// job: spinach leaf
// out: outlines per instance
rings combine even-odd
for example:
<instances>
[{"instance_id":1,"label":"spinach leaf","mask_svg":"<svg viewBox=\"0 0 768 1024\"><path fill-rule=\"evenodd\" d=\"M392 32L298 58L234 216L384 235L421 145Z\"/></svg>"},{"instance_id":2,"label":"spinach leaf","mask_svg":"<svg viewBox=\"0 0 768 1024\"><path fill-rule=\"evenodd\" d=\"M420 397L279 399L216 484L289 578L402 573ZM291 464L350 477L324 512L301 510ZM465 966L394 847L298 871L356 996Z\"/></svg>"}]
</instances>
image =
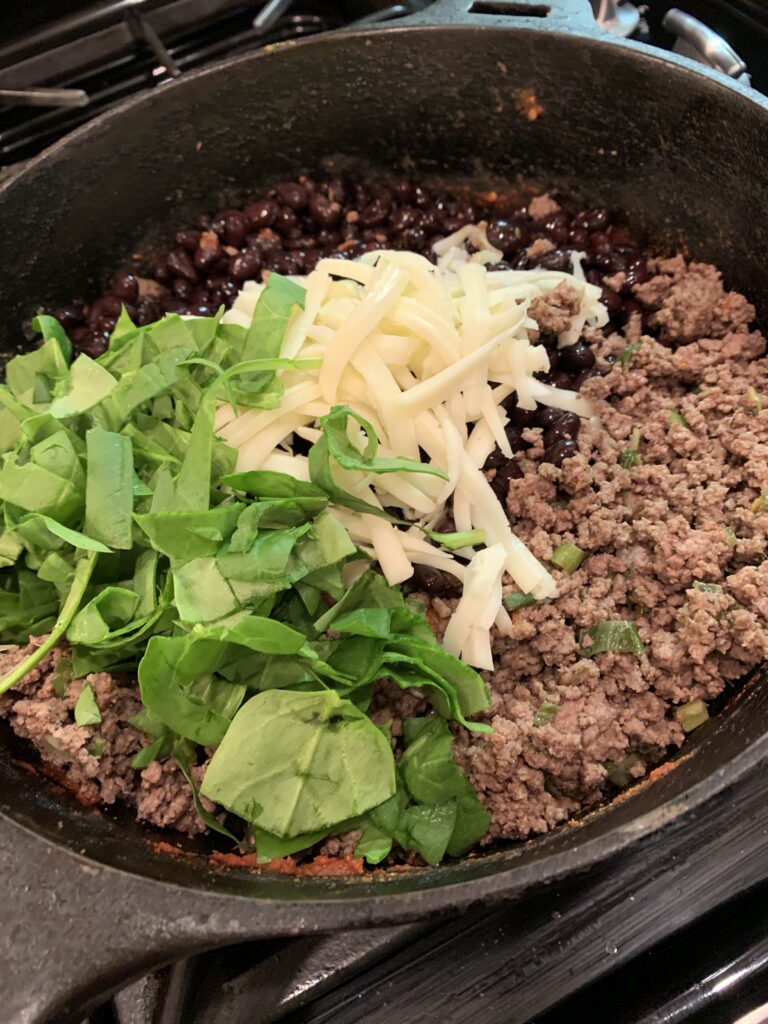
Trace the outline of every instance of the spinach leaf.
<instances>
[{"instance_id":1,"label":"spinach leaf","mask_svg":"<svg viewBox=\"0 0 768 1024\"><path fill-rule=\"evenodd\" d=\"M133 546L132 523L133 497L133 461L131 440L124 435L94 428L86 433L87 457L87 476L85 500L85 528L88 534L112 548L129 551Z\"/></svg>"},{"instance_id":2,"label":"spinach leaf","mask_svg":"<svg viewBox=\"0 0 768 1024\"><path fill-rule=\"evenodd\" d=\"M242 361L260 358L271 358L279 356L288 322L296 306L303 309L306 293L305 289L282 275L272 272L266 285L257 300L251 324L247 331L241 356Z\"/></svg>"},{"instance_id":3,"label":"spinach leaf","mask_svg":"<svg viewBox=\"0 0 768 1024\"><path fill-rule=\"evenodd\" d=\"M395 791L394 760L387 739L363 713L332 691L310 693L270 690L256 695L242 706L212 759L200 791L255 825L278 836L289 838L330 828L383 802Z\"/></svg>"},{"instance_id":4,"label":"spinach leaf","mask_svg":"<svg viewBox=\"0 0 768 1024\"><path fill-rule=\"evenodd\" d=\"M399 762L399 767L406 789L419 804L441 805L450 799L455 800L455 817L444 850L453 856L460 856L472 847L487 831L490 824L490 815L480 802L471 784L452 758L452 736L446 723L438 718L427 719L416 736L410 740Z\"/></svg>"},{"instance_id":5,"label":"spinach leaf","mask_svg":"<svg viewBox=\"0 0 768 1024\"><path fill-rule=\"evenodd\" d=\"M153 548L172 559L183 562L216 554L224 542L229 539L235 529L240 515L244 508L243 504L232 504L202 511L168 511L134 515L134 519L147 536Z\"/></svg>"},{"instance_id":6,"label":"spinach leaf","mask_svg":"<svg viewBox=\"0 0 768 1024\"><path fill-rule=\"evenodd\" d=\"M259 863L267 863L272 860L282 858L308 849L324 839L330 834L328 828L318 831L301 835L287 839L272 834L262 829L252 827L251 831L256 844L257 859Z\"/></svg>"},{"instance_id":7,"label":"spinach leaf","mask_svg":"<svg viewBox=\"0 0 768 1024\"><path fill-rule=\"evenodd\" d=\"M82 414L103 400L117 386L117 381L111 373L82 352L72 365L69 376L69 389L66 394L55 399L49 409L49 415L61 419Z\"/></svg>"},{"instance_id":8,"label":"spinach leaf","mask_svg":"<svg viewBox=\"0 0 768 1024\"><path fill-rule=\"evenodd\" d=\"M456 825L457 805L456 800L449 799L439 803L413 806L404 809L400 817L394 838L405 849L415 849L427 863L433 866L439 864L446 852Z\"/></svg>"},{"instance_id":9,"label":"spinach leaf","mask_svg":"<svg viewBox=\"0 0 768 1024\"><path fill-rule=\"evenodd\" d=\"M99 724L102 720L100 711L91 687L89 683L85 682L76 701L74 709L74 716L76 724L80 726Z\"/></svg>"}]
</instances>

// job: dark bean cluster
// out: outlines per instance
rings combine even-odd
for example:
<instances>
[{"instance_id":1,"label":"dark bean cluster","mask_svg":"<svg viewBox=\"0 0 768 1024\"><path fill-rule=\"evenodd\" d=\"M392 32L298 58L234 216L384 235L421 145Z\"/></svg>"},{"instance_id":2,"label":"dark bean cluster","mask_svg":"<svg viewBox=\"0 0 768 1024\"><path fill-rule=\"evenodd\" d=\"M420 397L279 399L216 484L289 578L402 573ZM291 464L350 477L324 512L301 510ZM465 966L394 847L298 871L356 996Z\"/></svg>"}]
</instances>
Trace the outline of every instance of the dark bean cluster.
<instances>
[{"instance_id":1,"label":"dark bean cluster","mask_svg":"<svg viewBox=\"0 0 768 1024\"><path fill-rule=\"evenodd\" d=\"M115 278L107 292L86 305L73 303L54 312L78 348L94 356L104 351L122 304L139 325L150 324L168 312L210 315L222 304L230 308L243 282L273 270L286 274L308 274L323 255L353 259L368 251L385 248L415 251L432 258L431 245L439 238L482 218L489 220L489 240L505 254L497 269L535 267L568 270L573 249L587 252L587 277L600 287L613 319L619 326L636 307L631 297L631 285L647 278L646 258L623 229L612 227L607 209L594 209L575 214L561 210L534 221L524 206L515 206L487 193L472 200L422 186L407 179L362 184L341 176L321 181L302 176L296 181L279 183L263 197L258 197L242 206L199 215L194 226L182 227L175 235L173 248L139 275L123 274ZM603 278L623 271L627 281L616 291L603 285ZM536 239L546 239L553 247L532 257L527 250Z\"/></svg>"}]
</instances>

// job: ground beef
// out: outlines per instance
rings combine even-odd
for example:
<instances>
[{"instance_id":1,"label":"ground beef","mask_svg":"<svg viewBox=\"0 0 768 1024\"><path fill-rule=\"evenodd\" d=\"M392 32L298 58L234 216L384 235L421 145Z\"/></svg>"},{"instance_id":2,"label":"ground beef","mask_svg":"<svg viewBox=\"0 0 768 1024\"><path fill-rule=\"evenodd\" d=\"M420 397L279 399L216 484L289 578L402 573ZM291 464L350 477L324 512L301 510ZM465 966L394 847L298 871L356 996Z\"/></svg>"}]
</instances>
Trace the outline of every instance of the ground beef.
<instances>
[{"instance_id":1,"label":"ground beef","mask_svg":"<svg viewBox=\"0 0 768 1024\"><path fill-rule=\"evenodd\" d=\"M617 354L627 349L627 334L591 335L599 365L612 370L583 386L601 423L583 423L578 454L558 467L544 462L535 427L523 432L532 447L518 455L524 476L511 480L506 504L514 530L542 560L565 540L577 544L589 555L573 576L557 571L559 598L513 613L512 637L494 640L497 671L487 676L492 695L490 737L457 730L457 758L493 815L489 837L519 838L544 831L605 798L610 769L622 763L638 778L685 738L673 714L674 705L698 698L710 700L768 656L768 512L752 508L768 484L768 413L759 396L768 392L768 363L763 336L748 329L754 310L740 295L725 292L715 268L676 259L659 262L656 276L635 288L662 340L636 333L637 351L616 362ZM643 657L605 652L590 658L579 655L584 629L607 619L633 619L646 648ZM641 431L640 465L625 470L618 460L636 427ZM549 724L534 726L534 714L545 699L561 708ZM721 591L696 590L694 581L720 585Z\"/></svg>"},{"instance_id":2,"label":"ground beef","mask_svg":"<svg viewBox=\"0 0 768 1024\"><path fill-rule=\"evenodd\" d=\"M189 785L174 761L153 762L141 772L130 767L133 757L150 740L128 722L142 707L135 683L103 673L90 674L86 679L57 684L57 669L68 653L59 647L46 657L0 704L0 717L8 717L14 733L33 743L54 778L87 804L113 804L118 800L136 807L137 818L161 827L169 826L190 834L205 831L205 825L196 814ZM74 722L74 708L85 681L90 685L101 714L99 725L79 726ZM40 645L43 638L31 638L27 647L9 649L0 654L0 678ZM191 771L199 786L205 768L194 766ZM209 801L202 801L208 811L216 809Z\"/></svg>"},{"instance_id":3,"label":"ground beef","mask_svg":"<svg viewBox=\"0 0 768 1024\"><path fill-rule=\"evenodd\" d=\"M537 323L541 332L549 334L557 334L569 328L573 317L579 310L579 294L571 285L563 282L545 295L536 298L530 303L529 314Z\"/></svg>"},{"instance_id":4,"label":"ground beef","mask_svg":"<svg viewBox=\"0 0 768 1024\"><path fill-rule=\"evenodd\" d=\"M544 194L531 199L528 205L528 213L531 218L535 220L539 220L544 218L559 211L561 206L548 194Z\"/></svg>"}]
</instances>

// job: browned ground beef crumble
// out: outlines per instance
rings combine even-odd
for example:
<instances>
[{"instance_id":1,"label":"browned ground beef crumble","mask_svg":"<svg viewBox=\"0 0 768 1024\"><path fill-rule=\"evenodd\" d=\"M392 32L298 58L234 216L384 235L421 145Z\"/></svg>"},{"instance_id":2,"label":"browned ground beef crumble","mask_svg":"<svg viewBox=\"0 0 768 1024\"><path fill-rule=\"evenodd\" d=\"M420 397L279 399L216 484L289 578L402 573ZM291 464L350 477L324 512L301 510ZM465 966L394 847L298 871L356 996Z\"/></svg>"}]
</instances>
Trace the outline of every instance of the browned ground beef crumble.
<instances>
[{"instance_id":1,"label":"browned ground beef crumble","mask_svg":"<svg viewBox=\"0 0 768 1024\"><path fill-rule=\"evenodd\" d=\"M650 262L653 277L632 289L643 310L632 313L622 334L586 333L605 375L593 377L583 387L600 421L582 424L577 454L557 466L545 461L541 427L523 429L527 449L516 454L523 476L510 479L506 503L513 528L542 561L564 540L575 543L589 555L573 576L557 570L559 598L514 612L512 638L495 638L496 672L486 674L492 695L491 735L470 734L456 725L456 757L493 815L488 840L542 833L606 797L609 766L625 762L631 776L640 777L685 738L672 709L694 698L712 699L768 656L768 512L751 508L768 484L768 405L763 409L758 395L768 395L768 367L763 336L748 329L755 311L740 294L724 291L717 269L678 258ZM171 760L133 771L129 761L145 740L127 721L141 707L133 685L100 673L89 678L102 714L101 726L76 726L72 713L82 682L73 682L64 698L55 696L50 678L60 653L56 651L13 692L0 700L0 715L59 770L62 780L86 802L128 802L141 820L191 833L203 830L182 775ZM640 659L628 654L580 655L583 630L606 619L635 620L646 651ZM422 697L383 683L374 698L373 720L393 719L393 738L401 736L401 718L429 711ZM560 331L572 299L567 285L540 302L543 330ZM425 598L429 620L439 636L456 602L446 597ZM358 835L352 832L319 845L317 855L349 860ZM618 460L636 427L641 430L640 465L625 470ZM545 699L561 708L551 724L535 727L533 715ZM26 652L8 648L0 657L0 674L5 674ZM722 593L693 589L694 580L721 584ZM88 752L97 735L105 744L100 758ZM659 337L643 336L643 320ZM630 359L628 341L639 346Z\"/></svg>"}]
</instances>

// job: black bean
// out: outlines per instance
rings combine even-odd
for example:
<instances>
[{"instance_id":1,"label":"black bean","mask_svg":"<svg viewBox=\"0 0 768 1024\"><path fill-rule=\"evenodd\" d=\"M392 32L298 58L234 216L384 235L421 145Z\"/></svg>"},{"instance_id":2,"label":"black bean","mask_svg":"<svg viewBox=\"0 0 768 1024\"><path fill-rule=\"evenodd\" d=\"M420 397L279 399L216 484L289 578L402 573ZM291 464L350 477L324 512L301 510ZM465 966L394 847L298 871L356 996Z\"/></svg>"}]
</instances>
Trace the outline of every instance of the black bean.
<instances>
[{"instance_id":1,"label":"black bean","mask_svg":"<svg viewBox=\"0 0 768 1024\"><path fill-rule=\"evenodd\" d=\"M248 249L233 259L231 265L231 273L235 280L239 282L249 280L258 280L258 275L261 268L262 259L259 253L256 249Z\"/></svg>"},{"instance_id":2,"label":"black bean","mask_svg":"<svg viewBox=\"0 0 768 1024\"><path fill-rule=\"evenodd\" d=\"M405 230L401 236L404 247L408 250L418 252L426 246L427 242L427 237L425 231L419 227L412 227Z\"/></svg>"},{"instance_id":3,"label":"black bean","mask_svg":"<svg viewBox=\"0 0 768 1024\"><path fill-rule=\"evenodd\" d=\"M483 466L483 470L498 469L507 461L507 457L502 452L498 446L490 453Z\"/></svg>"},{"instance_id":4,"label":"black bean","mask_svg":"<svg viewBox=\"0 0 768 1024\"><path fill-rule=\"evenodd\" d=\"M435 207L433 207L422 211L418 211L418 226L422 227L428 235L432 235L440 233L449 233L447 228L444 227L444 215Z\"/></svg>"},{"instance_id":5,"label":"black bean","mask_svg":"<svg viewBox=\"0 0 768 1024\"><path fill-rule=\"evenodd\" d=\"M549 363L549 372L553 373L559 369L563 369L560 365L560 359L559 350L555 349L548 351Z\"/></svg>"},{"instance_id":6,"label":"black bean","mask_svg":"<svg viewBox=\"0 0 768 1024\"><path fill-rule=\"evenodd\" d=\"M167 256L167 264L168 268L174 275L182 277L193 284L197 281L198 275L192 260L187 252L182 249L175 249Z\"/></svg>"},{"instance_id":7,"label":"black bean","mask_svg":"<svg viewBox=\"0 0 768 1024\"><path fill-rule=\"evenodd\" d=\"M414 184L406 178L392 183L392 191L399 202L403 203L407 203L411 202L414 196Z\"/></svg>"},{"instance_id":8,"label":"black bean","mask_svg":"<svg viewBox=\"0 0 768 1024\"><path fill-rule=\"evenodd\" d=\"M372 227L382 224L386 218L389 209L389 205L382 197L376 197L360 211L359 219L358 223L364 227Z\"/></svg>"},{"instance_id":9,"label":"black bean","mask_svg":"<svg viewBox=\"0 0 768 1024\"><path fill-rule=\"evenodd\" d=\"M223 240L226 245L238 248L243 245L250 229L248 220L244 214L238 211L230 211L225 215L224 222L224 227Z\"/></svg>"},{"instance_id":10,"label":"black bean","mask_svg":"<svg viewBox=\"0 0 768 1024\"><path fill-rule=\"evenodd\" d=\"M543 405L538 407L535 414L534 421L535 425L547 430L557 421L562 414L561 410L556 409L552 407Z\"/></svg>"},{"instance_id":11,"label":"black bean","mask_svg":"<svg viewBox=\"0 0 768 1024\"><path fill-rule=\"evenodd\" d=\"M612 251L612 244L609 236L602 232L597 231L590 234L587 249L588 257L593 263L597 257L607 257L611 255Z\"/></svg>"},{"instance_id":12,"label":"black bean","mask_svg":"<svg viewBox=\"0 0 768 1024\"><path fill-rule=\"evenodd\" d=\"M156 263L151 276L157 281L163 283L169 282L172 276L167 265L167 258L165 257Z\"/></svg>"},{"instance_id":13,"label":"black bean","mask_svg":"<svg viewBox=\"0 0 768 1024\"><path fill-rule=\"evenodd\" d=\"M89 328L82 326L78 326L71 329L69 333L70 338L74 345L79 346L84 339L89 333Z\"/></svg>"},{"instance_id":14,"label":"black bean","mask_svg":"<svg viewBox=\"0 0 768 1024\"><path fill-rule=\"evenodd\" d=\"M308 274L314 270L319 260L323 257L323 253L317 249L313 249L306 253L303 260L304 273Z\"/></svg>"},{"instance_id":15,"label":"black bean","mask_svg":"<svg viewBox=\"0 0 768 1024\"><path fill-rule=\"evenodd\" d=\"M272 226L274 222L277 212L277 204L273 201L269 199L264 199L247 204L244 208L243 212L247 219L250 228L253 230Z\"/></svg>"},{"instance_id":16,"label":"black bean","mask_svg":"<svg viewBox=\"0 0 768 1024\"><path fill-rule=\"evenodd\" d=\"M464 225L464 221L460 218L456 216L443 217L442 227L442 231L447 235L451 234L461 229Z\"/></svg>"},{"instance_id":17,"label":"black bean","mask_svg":"<svg viewBox=\"0 0 768 1024\"><path fill-rule=\"evenodd\" d=\"M605 306L611 318L615 318L624 312L624 303L618 294L612 289L604 285L601 290L601 300Z\"/></svg>"},{"instance_id":18,"label":"black bean","mask_svg":"<svg viewBox=\"0 0 768 1024\"><path fill-rule=\"evenodd\" d=\"M628 262L626 273L626 289L630 292L633 287L648 280L650 275L648 271L646 257L639 255Z\"/></svg>"},{"instance_id":19,"label":"black bean","mask_svg":"<svg viewBox=\"0 0 768 1024\"><path fill-rule=\"evenodd\" d=\"M626 259L622 254L618 253L614 249L606 258L606 269L612 274L626 271L628 264Z\"/></svg>"},{"instance_id":20,"label":"black bean","mask_svg":"<svg viewBox=\"0 0 768 1024\"><path fill-rule=\"evenodd\" d=\"M543 455L543 461L556 466L561 466L564 460L577 454L578 450L578 446L576 441L567 439L561 439L545 449Z\"/></svg>"},{"instance_id":21,"label":"black bean","mask_svg":"<svg viewBox=\"0 0 768 1024\"><path fill-rule=\"evenodd\" d=\"M313 221L322 228L328 228L337 224L341 216L341 207L339 203L333 201L320 193L316 192L311 195L309 199L309 213Z\"/></svg>"},{"instance_id":22,"label":"black bean","mask_svg":"<svg viewBox=\"0 0 768 1024\"><path fill-rule=\"evenodd\" d=\"M135 302L139 296L139 290L137 278L133 275L127 273L116 276L113 280L112 285L112 293L119 299L124 302Z\"/></svg>"},{"instance_id":23,"label":"black bean","mask_svg":"<svg viewBox=\"0 0 768 1024\"><path fill-rule=\"evenodd\" d=\"M578 223L586 227L588 231L603 231L610 225L610 216L609 211L605 208L593 208L578 214L576 219Z\"/></svg>"},{"instance_id":24,"label":"black bean","mask_svg":"<svg viewBox=\"0 0 768 1024\"><path fill-rule=\"evenodd\" d=\"M584 251L588 245L589 237L587 228L577 225L569 229L568 238L568 242L575 250Z\"/></svg>"},{"instance_id":25,"label":"black bean","mask_svg":"<svg viewBox=\"0 0 768 1024\"><path fill-rule=\"evenodd\" d=\"M389 227L394 233L399 233L412 226L417 223L420 218L419 211L410 206L401 206L390 213L388 220Z\"/></svg>"},{"instance_id":26,"label":"black bean","mask_svg":"<svg viewBox=\"0 0 768 1024\"><path fill-rule=\"evenodd\" d=\"M176 278L173 282L172 287L173 295L178 299L184 302L190 301L189 300L193 290L193 285L187 280L183 278Z\"/></svg>"},{"instance_id":27,"label":"black bean","mask_svg":"<svg viewBox=\"0 0 768 1024\"><path fill-rule=\"evenodd\" d=\"M161 305L165 313L175 312L181 314L187 312L187 306L185 302L174 295L165 295L161 300Z\"/></svg>"},{"instance_id":28,"label":"black bean","mask_svg":"<svg viewBox=\"0 0 768 1024\"><path fill-rule=\"evenodd\" d=\"M516 406L507 410L507 414L511 425L523 428L528 427L533 425L535 416L535 410L526 410Z\"/></svg>"},{"instance_id":29,"label":"black bean","mask_svg":"<svg viewBox=\"0 0 768 1024\"><path fill-rule=\"evenodd\" d=\"M508 495L510 480L522 478L523 474L522 470L515 459L511 459L506 461L504 465L497 469L494 478L489 484L501 502L505 500Z\"/></svg>"},{"instance_id":30,"label":"black bean","mask_svg":"<svg viewBox=\"0 0 768 1024\"><path fill-rule=\"evenodd\" d=\"M542 232L558 246L567 243L571 217L563 211L558 211L548 216L541 221L536 222L536 231Z\"/></svg>"},{"instance_id":31,"label":"black bean","mask_svg":"<svg viewBox=\"0 0 768 1024\"><path fill-rule=\"evenodd\" d=\"M213 221L213 218L208 213L201 213L196 219L196 226L202 231L211 230Z\"/></svg>"},{"instance_id":32,"label":"black bean","mask_svg":"<svg viewBox=\"0 0 768 1024\"><path fill-rule=\"evenodd\" d=\"M538 266L544 269L559 271L569 271L571 264L570 252L559 248L555 248L536 257L534 261Z\"/></svg>"},{"instance_id":33,"label":"black bean","mask_svg":"<svg viewBox=\"0 0 768 1024\"><path fill-rule=\"evenodd\" d=\"M57 308L52 314L66 330L70 329L82 324L84 320L84 314L82 308L72 305Z\"/></svg>"},{"instance_id":34,"label":"black bean","mask_svg":"<svg viewBox=\"0 0 768 1024\"><path fill-rule=\"evenodd\" d=\"M351 185L348 179L344 177L337 177L330 180L327 184L327 194L329 198L343 206L352 198L352 190Z\"/></svg>"},{"instance_id":35,"label":"black bean","mask_svg":"<svg viewBox=\"0 0 768 1024\"><path fill-rule=\"evenodd\" d=\"M523 440L520 428L512 424L508 424L505 429L505 433L508 441L513 452L521 451L528 447L526 442Z\"/></svg>"},{"instance_id":36,"label":"black bean","mask_svg":"<svg viewBox=\"0 0 768 1024\"><path fill-rule=\"evenodd\" d=\"M422 186L417 185L414 189L413 201L416 206L420 208L429 208L433 203L433 198L430 192Z\"/></svg>"},{"instance_id":37,"label":"black bean","mask_svg":"<svg viewBox=\"0 0 768 1024\"><path fill-rule=\"evenodd\" d=\"M145 298L139 300L136 306L136 323L140 326L145 326L160 319L163 312L161 304L149 298Z\"/></svg>"},{"instance_id":38,"label":"black bean","mask_svg":"<svg viewBox=\"0 0 768 1024\"><path fill-rule=\"evenodd\" d=\"M580 418L574 413L565 412L558 416L549 428L545 431L543 441L545 449L549 449L556 442L566 438L577 439L581 423Z\"/></svg>"},{"instance_id":39,"label":"black bean","mask_svg":"<svg viewBox=\"0 0 768 1024\"><path fill-rule=\"evenodd\" d=\"M88 330L85 335L81 337L78 343L79 349L92 358L96 358L106 351L108 346L108 335L96 330Z\"/></svg>"},{"instance_id":40,"label":"black bean","mask_svg":"<svg viewBox=\"0 0 768 1024\"><path fill-rule=\"evenodd\" d=\"M558 351L559 339L557 334L542 332L539 337L539 343L545 347L550 355L550 359L553 352Z\"/></svg>"},{"instance_id":41,"label":"black bean","mask_svg":"<svg viewBox=\"0 0 768 1024\"><path fill-rule=\"evenodd\" d=\"M596 366L584 371L577 376L573 384L573 389L577 391L581 388L586 381L602 374L601 370Z\"/></svg>"},{"instance_id":42,"label":"black bean","mask_svg":"<svg viewBox=\"0 0 768 1024\"><path fill-rule=\"evenodd\" d=\"M120 300L114 295L106 295L97 299L90 305L87 315L87 321L89 326L93 327L101 316L115 317L119 316L122 304Z\"/></svg>"},{"instance_id":43,"label":"black bean","mask_svg":"<svg viewBox=\"0 0 768 1024\"><path fill-rule=\"evenodd\" d=\"M507 220L494 220L487 229L487 236L490 244L506 253L517 251L530 242L530 233L525 225L511 222Z\"/></svg>"},{"instance_id":44,"label":"black bean","mask_svg":"<svg viewBox=\"0 0 768 1024\"><path fill-rule=\"evenodd\" d=\"M307 204L308 196L306 188L297 182L283 182L275 186L275 192L282 203L294 210L302 210Z\"/></svg>"},{"instance_id":45,"label":"black bean","mask_svg":"<svg viewBox=\"0 0 768 1024\"><path fill-rule=\"evenodd\" d=\"M444 595L457 592L460 586L457 580L448 574L431 566L415 565L412 579L415 588L433 596Z\"/></svg>"},{"instance_id":46,"label":"black bean","mask_svg":"<svg viewBox=\"0 0 768 1024\"><path fill-rule=\"evenodd\" d=\"M572 345L567 346L559 351L560 360L559 364L561 368L569 372L577 374L589 368L595 364L595 357L590 347L584 341L579 341Z\"/></svg>"},{"instance_id":47,"label":"black bean","mask_svg":"<svg viewBox=\"0 0 768 1024\"><path fill-rule=\"evenodd\" d=\"M201 231L194 229L184 229L177 232L175 236L176 245L193 254L199 243Z\"/></svg>"},{"instance_id":48,"label":"black bean","mask_svg":"<svg viewBox=\"0 0 768 1024\"><path fill-rule=\"evenodd\" d=\"M561 389L565 389L572 390L574 385L574 377L569 373L565 371L559 371L551 374L551 382L554 387Z\"/></svg>"}]
</instances>

